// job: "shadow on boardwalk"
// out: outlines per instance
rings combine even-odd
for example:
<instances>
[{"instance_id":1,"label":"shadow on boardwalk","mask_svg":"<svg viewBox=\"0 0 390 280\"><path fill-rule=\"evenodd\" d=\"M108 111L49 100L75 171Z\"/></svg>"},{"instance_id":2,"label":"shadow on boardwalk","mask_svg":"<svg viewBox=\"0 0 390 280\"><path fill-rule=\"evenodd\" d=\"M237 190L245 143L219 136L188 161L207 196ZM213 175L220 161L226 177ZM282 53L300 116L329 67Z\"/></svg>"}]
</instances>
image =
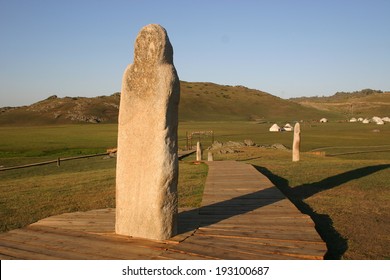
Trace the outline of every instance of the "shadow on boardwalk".
<instances>
[{"instance_id":1,"label":"shadow on boardwalk","mask_svg":"<svg viewBox=\"0 0 390 280\"><path fill-rule=\"evenodd\" d=\"M305 184L292 188L287 180L273 173L265 167L255 166L255 168L266 176L292 201L301 212L310 216L316 224L316 228L318 232L327 245L328 249L325 259L341 259L341 258L348 248L347 241L334 229L332 219L327 215L316 213L304 200L320 192L334 188L352 180L361 178L382 170L389 168L390 164L384 164L382 165L377 165L360 168L342 173L311 184Z\"/></svg>"},{"instance_id":2,"label":"shadow on boardwalk","mask_svg":"<svg viewBox=\"0 0 390 280\"><path fill-rule=\"evenodd\" d=\"M261 190L240 196L227 200L211 204L179 213L178 216L179 225L178 230L178 234L180 234L191 230L195 230L201 226L208 226L230 218L239 215L244 214L280 201L287 198L286 197L272 194L279 191L275 186ZM188 221L191 220L192 222L183 226L184 221ZM209 217L206 219L200 219L206 215ZM198 216L198 219L194 218Z\"/></svg>"}]
</instances>

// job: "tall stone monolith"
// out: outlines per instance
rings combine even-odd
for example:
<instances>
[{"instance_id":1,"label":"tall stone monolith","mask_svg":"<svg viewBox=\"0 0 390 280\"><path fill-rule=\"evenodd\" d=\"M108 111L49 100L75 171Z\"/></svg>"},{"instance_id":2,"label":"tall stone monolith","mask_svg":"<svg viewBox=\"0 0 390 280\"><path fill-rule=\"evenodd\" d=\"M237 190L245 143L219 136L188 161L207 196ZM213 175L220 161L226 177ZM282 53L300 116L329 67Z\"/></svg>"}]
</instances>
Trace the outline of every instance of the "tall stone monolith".
<instances>
[{"instance_id":1,"label":"tall stone monolith","mask_svg":"<svg viewBox=\"0 0 390 280\"><path fill-rule=\"evenodd\" d=\"M142 28L136 39L134 53L134 62L127 67L123 75L119 115L116 187L116 234L159 240L167 239L176 234L178 165L178 148L177 139L178 117L178 108L180 93L179 79L173 64L173 50L165 29L159 25L151 24Z\"/></svg>"},{"instance_id":2,"label":"tall stone monolith","mask_svg":"<svg viewBox=\"0 0 390 280\"><path fill-rule=\"evenodd\" d=\"M295 162L300 160L300 124L298 123L296 123L294 127L293 147L292 152L292 161L294 161Z\"/></svg>"},{"instance_id":3,"label":"tall stone monolith","mask_svg":"<svg viewBox=\"0 0 390 280\"><path fill-rule=\"evenodd\" d=\"M198 140L197 144L196 155L196 161L201 161L202 159L202 149L201 144Z\"/></svg>"}]
</instances>

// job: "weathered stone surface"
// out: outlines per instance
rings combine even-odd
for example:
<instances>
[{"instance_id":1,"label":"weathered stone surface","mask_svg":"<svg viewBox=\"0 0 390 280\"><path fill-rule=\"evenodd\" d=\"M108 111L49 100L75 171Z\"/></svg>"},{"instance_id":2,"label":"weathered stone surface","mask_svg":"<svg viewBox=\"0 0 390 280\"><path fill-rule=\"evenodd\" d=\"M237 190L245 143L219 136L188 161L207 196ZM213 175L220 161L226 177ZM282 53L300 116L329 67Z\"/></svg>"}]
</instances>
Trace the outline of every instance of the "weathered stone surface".
<instances>
[{"instance_id":1,"label":"weathered stone surface","mask_svg":"<svg viewBox=\"0 0 390 280\"><path fill-rule=\"evenodd\" d=\"M292 152L292 161L294 161L295 162L300 160L300 124L298 123L296 123L294 127L293 147Z\"/></svg>"},{"instance_id":2,"label":"weathered stone surface","mask_svg":"<svg viewBox=\"0 0 390 280\"><path fill-rule=\"evenodd\" d=\"M219 154L227 154L236 153L240 153L243 151L233 149L228 147L226 147L222 148L220 151L219 149Z\"/></svg>"},{"instance_id":3,"label":"weathered stone surface","mask_svg":"<svg viewBox=\"0 0 390 280\"><path fill-rule=\"evenodd\" d=\"M196 161L201 161L202 159L202 149L201 144L198 140L197 144L196 157Z\"/></svg>"},{"instance_id":4,"label":"weathered stone surface","mask_svg":"<svg viewBox=\"0 0 390 280\"><path fill-rule=\"evenodd\" d=\"M223 147L223 143L218 141L214 141L211 147L209 148L212 149L219 149Z\"/></svg>"},{"instance_id":5,"label":"weathered stone surface","mask_svg":"<svg viewBox=\"0 0 390 280\"><path fill-rule=\"evenodd\" d=\"M245 139L244 142L245 145L248 146L255 146L256 145L254 141L250 139Z\"/></svg>"},{"instance_id":6,"label":"weathered stone surface","mask_svg":"<svg viewBox=\"0 0 390 280\"><path fill-rule=\"evenodd\" d=\"M231 147L242 147L246 145L243 142L229 141L225 143L224 142L224 146Z\"/></svg>"},{"instance_id":7,"label":"weathered stone surface","mask_svg":"<svg viewBox=\"0 0 390 280\"><path fill-rule=\"evenodd\" d=\"M129 236L160 240L164 240L176 234L178 162L177 144L178 110L180 91L179 80L173 62L173 50L165 29L158 25L153 24L142 28L138 35L135 43L134 62L127 67L123 77L119 116L116 191L116 233Z\"/></svg>"},{"instance_id":8,"label":"weathered stone surface","mask_svg":"<svg viewBox=\"0 0 390 280\"><path fill-rule=\"evenodd\" d=\"M269 147L273 149L284 150L288 150L288 148L282 144L278 143L274 143L276 144L273 144Z\"/></svg>"}]
</instances>

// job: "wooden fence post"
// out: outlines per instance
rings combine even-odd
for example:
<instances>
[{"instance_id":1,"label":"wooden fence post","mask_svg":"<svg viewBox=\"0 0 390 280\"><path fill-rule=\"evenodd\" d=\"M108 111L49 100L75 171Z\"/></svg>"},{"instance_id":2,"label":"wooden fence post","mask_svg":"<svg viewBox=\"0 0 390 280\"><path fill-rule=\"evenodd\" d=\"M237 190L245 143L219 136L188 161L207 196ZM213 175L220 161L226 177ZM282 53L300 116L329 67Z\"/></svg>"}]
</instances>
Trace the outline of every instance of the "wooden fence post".
<instances>
[{"instance_id":1,"label":"wooden fence post","mask_svg":"<svg viewBox=\"0 0 390 280\"><path fill-rule=\"evenodd\" d=\"M191 149L189 145L190 145L189 142L189 137L190 137L188 133L188 130L186 133L186 150L190 150Z\"/></svg>"}]
</instances>

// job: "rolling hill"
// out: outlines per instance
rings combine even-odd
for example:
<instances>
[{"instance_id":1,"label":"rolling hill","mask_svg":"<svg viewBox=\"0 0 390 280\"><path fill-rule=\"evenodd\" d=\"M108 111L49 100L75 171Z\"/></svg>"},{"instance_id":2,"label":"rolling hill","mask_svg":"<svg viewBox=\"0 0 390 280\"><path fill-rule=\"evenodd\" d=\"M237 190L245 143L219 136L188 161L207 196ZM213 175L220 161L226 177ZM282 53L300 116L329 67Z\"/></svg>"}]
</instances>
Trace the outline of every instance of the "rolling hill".
<instances>
[{"instance_id":1,"label":"rolling hill","mask_svg":"<svg viewBox=\"0 0 390 280\"><path fill-rule=\"evenodd\" d=\"M319 119L324 116L330 118L336 118L340 116L331 112L322 112L316 109L305 107L297 103L274 96L268 93L252 89L242 86L234 86L220 85L212 83L197 83L181 82L180 120L185 121L198 120L211 120L215 121L222 120L229 120L233 121L238 120L278 121L308 120Z\"/></svg>"},{"instance_id":2,"label":"rolling hill","mask_svg":"<svg viewBox=\"0 0 390 280\"><path fill-rule=\"evenodd\" d=\"M390 92L384 92L376 90L364 89L364 90L353 92L338 92L331 96L323 97L308 97L292 98L290 100L298 103L308 108L313 108L325 111L334 112L342 115L346 118L355 117L364 117L362 118L371 117L376 115L382 117L390 115Z\"/></svg>"},{"instance_id":3,"label":"rolling hill","mask_svg":"<svg viewBox=\"0 0 390 280\"><path fill-rule=\"evenodd\" d=\"M47 125L58 124L79 123L83 123L87 122L92 123L112 123L117 121L118 115L120 96L119 92L109 96L102 96L93 98L79 97L71 97L59 98L54 95L46 99L33 104L29 106L17 107L8 107L0 109L0 125Z\"/></svg>"},{"instance_id":4,"label":"rolling hill","mask_svg":"<svg viewBox=\"0 0 390 280\"><path fill-rule=\"evenodd\" d=\"M323 117L334 119L342 117L340 113L329 110L323 111L312 107L304 106L294 101L283 99L261 91L247 88L242 86L230 86L204 82L189 82L181 81L181 98L179 112L179 121L241 121L245 120L270 121L318 120ZM55 95L29 106L0 108L0 125L47 125L77 123L113 123L117 122L120 97L120 93L116 93L109 96L101 96L93 98L79 97L68 97L60 98Z\"/></svg>"}]
</instances>

